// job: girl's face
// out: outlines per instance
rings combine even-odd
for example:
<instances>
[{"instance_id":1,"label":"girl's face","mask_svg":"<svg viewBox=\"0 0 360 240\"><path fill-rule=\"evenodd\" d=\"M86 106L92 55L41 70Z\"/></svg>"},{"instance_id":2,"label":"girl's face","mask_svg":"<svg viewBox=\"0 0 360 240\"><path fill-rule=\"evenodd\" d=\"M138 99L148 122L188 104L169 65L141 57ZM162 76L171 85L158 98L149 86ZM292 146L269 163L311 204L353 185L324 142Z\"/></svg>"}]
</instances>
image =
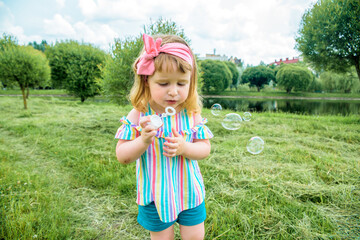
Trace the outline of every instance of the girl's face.
<instances>
[{"instance_id":1,"label":"girl's face","mask_svg":"<svg viewBox=\"0 0 360 240\"><path fill-rule=\"evenodd\" d=\"M176 109L176 112L180 112L181 108L180 104L184 103L188 96L189 92L191 73L190 71L182 72L177 68L172 71L161 71L163 72L156 71L153 75L148 77L147 85L149 88L151 97L150 102L151 107L158 113L164 113L166 107L170 106Z\"/></svg>"}]
</instances>

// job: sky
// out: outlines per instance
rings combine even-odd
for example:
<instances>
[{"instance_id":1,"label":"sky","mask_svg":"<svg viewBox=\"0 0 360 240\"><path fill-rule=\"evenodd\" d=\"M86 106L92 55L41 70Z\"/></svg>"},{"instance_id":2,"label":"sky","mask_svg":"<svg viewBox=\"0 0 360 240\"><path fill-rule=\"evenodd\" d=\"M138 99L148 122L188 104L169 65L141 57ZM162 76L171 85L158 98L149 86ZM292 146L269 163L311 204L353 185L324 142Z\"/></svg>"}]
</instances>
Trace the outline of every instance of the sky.
<instances>
[{"instance_id":1,"label":"sky","mask_svg":"<svg viewBox=\"0 0 360 240\"><path fill-rule=\"evenodd\" d=\"M212 53L240 58L247 65L259 65L261 61L268 64L277 60L296 57L302 54L295 49L295 40L302 17L306 10L312 7L316 0L180 0L174 1L164 0L11 0L0 0L0 34L7 33L15 36L21 45L35 41L39 43L44 39L49 43L69 39L92 44L108 52L115 38L123 38L129 36L137 36L143 32L144 25L148 25L161 17L174 22L183 29L186 36L190 39L193 52L201 57Z\"/></svg>"}]
</instances>

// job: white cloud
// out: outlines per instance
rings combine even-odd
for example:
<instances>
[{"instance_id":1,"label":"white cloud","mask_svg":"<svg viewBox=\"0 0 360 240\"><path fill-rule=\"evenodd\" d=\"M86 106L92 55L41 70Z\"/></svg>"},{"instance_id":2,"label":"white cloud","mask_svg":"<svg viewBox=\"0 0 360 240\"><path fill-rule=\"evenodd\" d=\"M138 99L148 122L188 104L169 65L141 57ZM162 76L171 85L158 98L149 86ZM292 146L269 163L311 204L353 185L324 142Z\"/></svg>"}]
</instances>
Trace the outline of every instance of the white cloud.
<instances>
[{"instance_id":1,"label":"white cloud","mask_svg":"<svg viewBox=\"0 0 360 240\"><path fill-rule=\"evenodd\" d=\"M76 33L74 29L70 23L63 16L59 14L55 14L55 16L51 19L44 19L44 25L45 33L51 36L58 36L63 38L64 37L66 38L75 37Z\"/></svg>"},{"instance_id":2,"label":"white cloud","mask_svg":"<svg viewBox=\"0 0 360 240\"><path fill-rule=\"evenodd\" d=\"M118 35L109 25L93 22L80 21L73 23L71 18L63 16L59 14L55 14L54 19L44 19L44 27L46 34L50 35L58 39L56 40L67 38L76 40L81 42L90 43L100 47L105 50L109 50L109 46Z\"/></svg>"},{"instance_id":3,"label":"white cloud","mask_svg":"<svg viewBox=\"0 0 360 240\"><path fill-rule=\"evenodd\" d=\"M77 40L80 40L88 43L92 43L98 46L99 46L105 50L109 50L109 43L111 43L118 35L111 27L105 24L95 24L89 25L84 22L77 22L74 26L74 28L77 34Z\"/></svg>"},{"instance_id":4,"label":"white cloud","mask_svg":"<svg viewBox=\"0 0 360 240\"><path fill-rule=\"evenodd\" d=\"M109 0L79 0L79 6L82 13L87 19L93 19L91 20L100 19L125 19L129 21L142 20L146 19L146 14L147 10L146 5L151 4L151 1L144 1L139 4L139 1L129 0L123 0L119 1Z\"/></svg>"},{"instance_id":5,"label":"white cloud","mask_svg":"<svg viewBox=\"0 0 360 240\"><path fill-rule=\"evenodd\" d=\"M63 8L65 5L65 0L56 0L57 5L61 8Z\"/></svg>"},{"instance_id":6,"label":"white cloud","mask_svg":"<svg viewBox=\"0 0 360 240\"><path fill-rule=\"evenodd\" d=\"M35 26L43 25L42 32L35 28L35 32L19 22L15 25L15 17L18 22L21 13L17 8L7 9L5 2L0 0L0 30L9 29L23 39L33 38L50 40L55 39L73 39L96 44L106 50L113 43L115 37L134 36L143 31L143 26L150 24L150 18L154 22L160 17L173 20L176 24L184 29L187 36L191 39L192 47L195 53L199 53L203 56L207 53L212 53L214 48L218 54L237 57L242 59L247 63L257 65L262 60L266 63L271 62L276 59L296 56L299 54L294 49L295 42L294 38L299 26L302 14L317 0L257 0L249 1L227 0L189 0L175 1L170 4L168 0L79 0L75 2L63 0L57 0L49 1L47 8L56 15L41 18L43 22L35 22L31 24ZM36 18L25 18L29 21L35 21L41 17L37 16Z\"/></svg>"},{"instance_id":7,"label":"white cloud","mask_svg":"<svg viewBox=\"0 0 360 240\"><path fill-rule=\"evenodd\" d=\"M224 2L210 1L205 5L201 3L191 11L190 20L184 23L185 32L190 29L190 35L197 41L193 41L193 47L195 52L206 53L212 53L215 47L218 54L224 54L244 59L246 63L257 65L262 60L266 63L274 61L276 58L297 56L299 53L294 50L295 43L294 38L296 32L302 15L304 11L314 0L305 0L300 3L294 0L287 1L275 0L255 0L251 1L236 1L224 6Z\"/></svg>"},{"instance_id":8,"label":"white cloud","mask_svg":"<svg viewBox=\"0 0 360 240\"><path fill-rule=\"evenodd\" d=\"M3 1L0 1L0 38L2 34L3 33L10 34L16 37L20 44L26 45L28 42L33 41L41 41L41 36L37 35L38 34L26 35L24 32L24 28L18 25L15 25L15 18L13 14Z\"/></svg>"}]
</instances>

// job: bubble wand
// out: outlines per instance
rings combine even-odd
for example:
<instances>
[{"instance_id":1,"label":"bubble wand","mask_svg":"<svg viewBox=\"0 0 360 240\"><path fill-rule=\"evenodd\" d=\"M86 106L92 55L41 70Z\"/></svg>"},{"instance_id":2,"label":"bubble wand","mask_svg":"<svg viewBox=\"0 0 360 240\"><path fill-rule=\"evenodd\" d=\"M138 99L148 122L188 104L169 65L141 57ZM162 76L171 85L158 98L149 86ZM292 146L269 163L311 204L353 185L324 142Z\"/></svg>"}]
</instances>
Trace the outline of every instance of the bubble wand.
<instances>
[{"instance_id":1,"label":"bubble wand","mask_svg":"<svg viewBox=\"0 0 360 240\"><path fill-rule=\"evenodd\" d=\"M176 110L172 107L169 106L165 108L165 113L161 114L161 117L155 114L150 116L150 124L156 128L156 129L160 128L163 124L162 117L172 116L176 114Z\"/></svg>"}]
</instances>

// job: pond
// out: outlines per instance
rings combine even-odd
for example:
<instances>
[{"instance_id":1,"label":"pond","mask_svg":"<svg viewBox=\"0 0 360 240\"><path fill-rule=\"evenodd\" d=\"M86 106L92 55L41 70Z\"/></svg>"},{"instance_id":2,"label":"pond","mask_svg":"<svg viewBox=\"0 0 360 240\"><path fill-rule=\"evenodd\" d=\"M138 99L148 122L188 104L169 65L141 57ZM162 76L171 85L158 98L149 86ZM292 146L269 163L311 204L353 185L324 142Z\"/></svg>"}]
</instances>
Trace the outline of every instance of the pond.
<instances>
[{"instance_id":1,"label":"pond","mask_svg":"<svg viewBox=\"0 0 360 240\"><path fill-rule=\"evenodd\" d=\"M215 103L219 103L223 109L230 109L235 111L262 112L267 111L278 112L276 111L283 112L294 113L312 115L342 115L344 116L352 114L360 114L360 100L331 100L297 99L269 99L247 98L207 98L206 96L203 100L204 107L209 108Z\"/></svg>"}]
</instances>

